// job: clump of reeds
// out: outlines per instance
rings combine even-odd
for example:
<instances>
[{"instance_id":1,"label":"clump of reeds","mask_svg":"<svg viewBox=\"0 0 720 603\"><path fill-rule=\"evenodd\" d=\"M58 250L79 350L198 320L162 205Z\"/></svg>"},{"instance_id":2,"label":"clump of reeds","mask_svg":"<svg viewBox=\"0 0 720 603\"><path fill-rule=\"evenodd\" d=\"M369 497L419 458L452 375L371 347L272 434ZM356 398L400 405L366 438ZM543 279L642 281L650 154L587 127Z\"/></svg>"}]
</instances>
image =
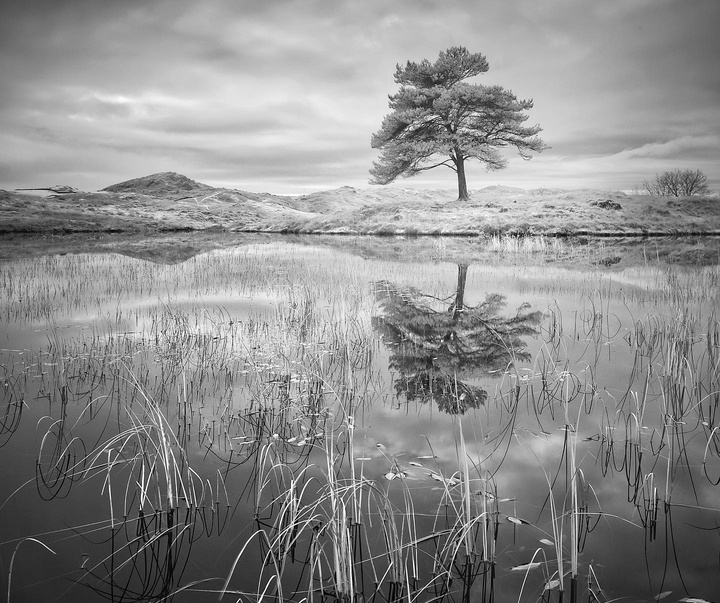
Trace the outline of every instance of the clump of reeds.
<instances>
[{"instance_id":1,"label":"clump of reeds","mask_svg":"<svg viewBox=\"0 0 720 603\"><path fill-rule=\"evenodd\" d=\"M565 256L572 252L572 249L566 241L557 237L548 237L543 235L534 236L493 235L486 241L486 249L494 253L518 255L537 255L541 254L556 258Z\"/></svg>"}]
</instances>

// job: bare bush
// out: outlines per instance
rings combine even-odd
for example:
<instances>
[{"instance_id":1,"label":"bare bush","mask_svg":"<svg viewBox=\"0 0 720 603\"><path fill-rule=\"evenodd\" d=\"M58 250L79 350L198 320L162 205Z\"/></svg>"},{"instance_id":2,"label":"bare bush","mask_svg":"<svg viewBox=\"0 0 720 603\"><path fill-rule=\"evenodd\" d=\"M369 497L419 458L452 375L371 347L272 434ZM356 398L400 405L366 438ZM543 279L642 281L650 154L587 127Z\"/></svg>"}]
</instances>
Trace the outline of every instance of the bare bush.
<instances>
[{"instance_id":1,"label":"bare bush","mask_svg":"<svg viewBox=\"0 0 720 603\"><path fill-rule=\"evenodd\" d=\"M677 197L707 195L710 191L707 181L707 176L699 170L687 170L677 169L660 174L656 174L655 180L643 182L643 187L650 195L660 197Z\"/></svg>"}]
</instances>

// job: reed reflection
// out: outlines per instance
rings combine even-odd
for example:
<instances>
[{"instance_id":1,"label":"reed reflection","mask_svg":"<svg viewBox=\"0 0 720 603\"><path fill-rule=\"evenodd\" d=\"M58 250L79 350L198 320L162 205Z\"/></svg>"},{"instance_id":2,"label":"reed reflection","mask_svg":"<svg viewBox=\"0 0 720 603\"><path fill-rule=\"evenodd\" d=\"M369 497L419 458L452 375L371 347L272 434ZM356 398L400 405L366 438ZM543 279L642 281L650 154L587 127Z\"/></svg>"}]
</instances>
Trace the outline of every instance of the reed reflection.
<instances>
[{"instance_id":1,"label":"reed reflection","mask_svg":"<svg viewBox=\"0 0 720 603\"><path fill-rule=\"evenodd\" d=\"M376 284L376 298L380 305L381 314L373 318L373 327L391 351L389 368L398 373L393 382L396 395L407 400L425 403L434 401L440 410L452 414L463 414L470 408L477 408L487 400L487 391L470 381L507 371L515 362L529 359L530 355L523 337L537 335L542 314L538 311L532 311L528 303L521 305L514 316L505 316L501 314L507 304L501 293L488 293L482 303L471 307L464 302L468 265L459 264L455 291L442 299L412 288L400 288L390 282L382 281Z\"/></svg>"}]
</instances>

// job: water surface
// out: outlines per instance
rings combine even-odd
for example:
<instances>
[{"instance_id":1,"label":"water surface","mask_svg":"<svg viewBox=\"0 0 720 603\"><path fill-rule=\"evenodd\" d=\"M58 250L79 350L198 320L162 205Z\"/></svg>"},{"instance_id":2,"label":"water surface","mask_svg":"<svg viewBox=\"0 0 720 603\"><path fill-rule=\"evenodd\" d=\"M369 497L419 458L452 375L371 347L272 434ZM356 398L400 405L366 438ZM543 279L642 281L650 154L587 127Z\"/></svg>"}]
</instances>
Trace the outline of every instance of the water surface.
<instances>
[{"instance_id":1,"label":"water surface","mask_svg":"<svg viewBox=\"0 0 720 603\"><path fill-rule=\"evenodd\" d=\"M485 244L471 240L390 240L262 237L212 243L184 238L173 255L170 237L156 256L147 247L24 256L0 264L1 485L0 558L11 601L175 601L256 600L272 596L287 600L440 600L497 601L576 600L651 600L714 599L720 591L717 410L720 397L719 269L704 250L697 265L667 264L649 245L632 253L608 243Z\"/></svg>"}]
</instances>

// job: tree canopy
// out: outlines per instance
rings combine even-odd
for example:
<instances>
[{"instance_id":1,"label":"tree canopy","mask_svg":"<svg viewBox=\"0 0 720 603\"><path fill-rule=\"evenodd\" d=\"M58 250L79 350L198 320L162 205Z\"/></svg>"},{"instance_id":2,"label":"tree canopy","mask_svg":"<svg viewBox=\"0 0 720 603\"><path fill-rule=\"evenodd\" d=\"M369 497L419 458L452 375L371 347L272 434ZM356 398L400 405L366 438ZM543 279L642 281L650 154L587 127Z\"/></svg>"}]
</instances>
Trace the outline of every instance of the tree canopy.
<instances>
[{"instance_id":1,"label":"tree canopy","mask_svg":"<svg viewBox=\"0 0 720 603\"><path fill-rule=\"evenodd\" d=\"M471 54L465 47L453 47L441 53L435 63L424 60L418 63L408 61L404 67L397 65L394 79L400 86L399 92L389 97L389 105L393 112L384 117L380 130L372 135L371 146L382 151L379 160L373 163L371 184L387 184L402 176L410 176L441 166L448 167L457 173L459 199L468 199L464 161L474 159L485 164L488 170L504 169L507 162L500 152L503 147L514 146L522 158L530 160L531 152L541 152L546 146L538 136L540 126L524 126L528 116L523 112L533 107L533 100L520 100L512 92L501 87L467 83L463 81L488 71L487 59L480 53Z\"/></svg>"}]
</instances>

